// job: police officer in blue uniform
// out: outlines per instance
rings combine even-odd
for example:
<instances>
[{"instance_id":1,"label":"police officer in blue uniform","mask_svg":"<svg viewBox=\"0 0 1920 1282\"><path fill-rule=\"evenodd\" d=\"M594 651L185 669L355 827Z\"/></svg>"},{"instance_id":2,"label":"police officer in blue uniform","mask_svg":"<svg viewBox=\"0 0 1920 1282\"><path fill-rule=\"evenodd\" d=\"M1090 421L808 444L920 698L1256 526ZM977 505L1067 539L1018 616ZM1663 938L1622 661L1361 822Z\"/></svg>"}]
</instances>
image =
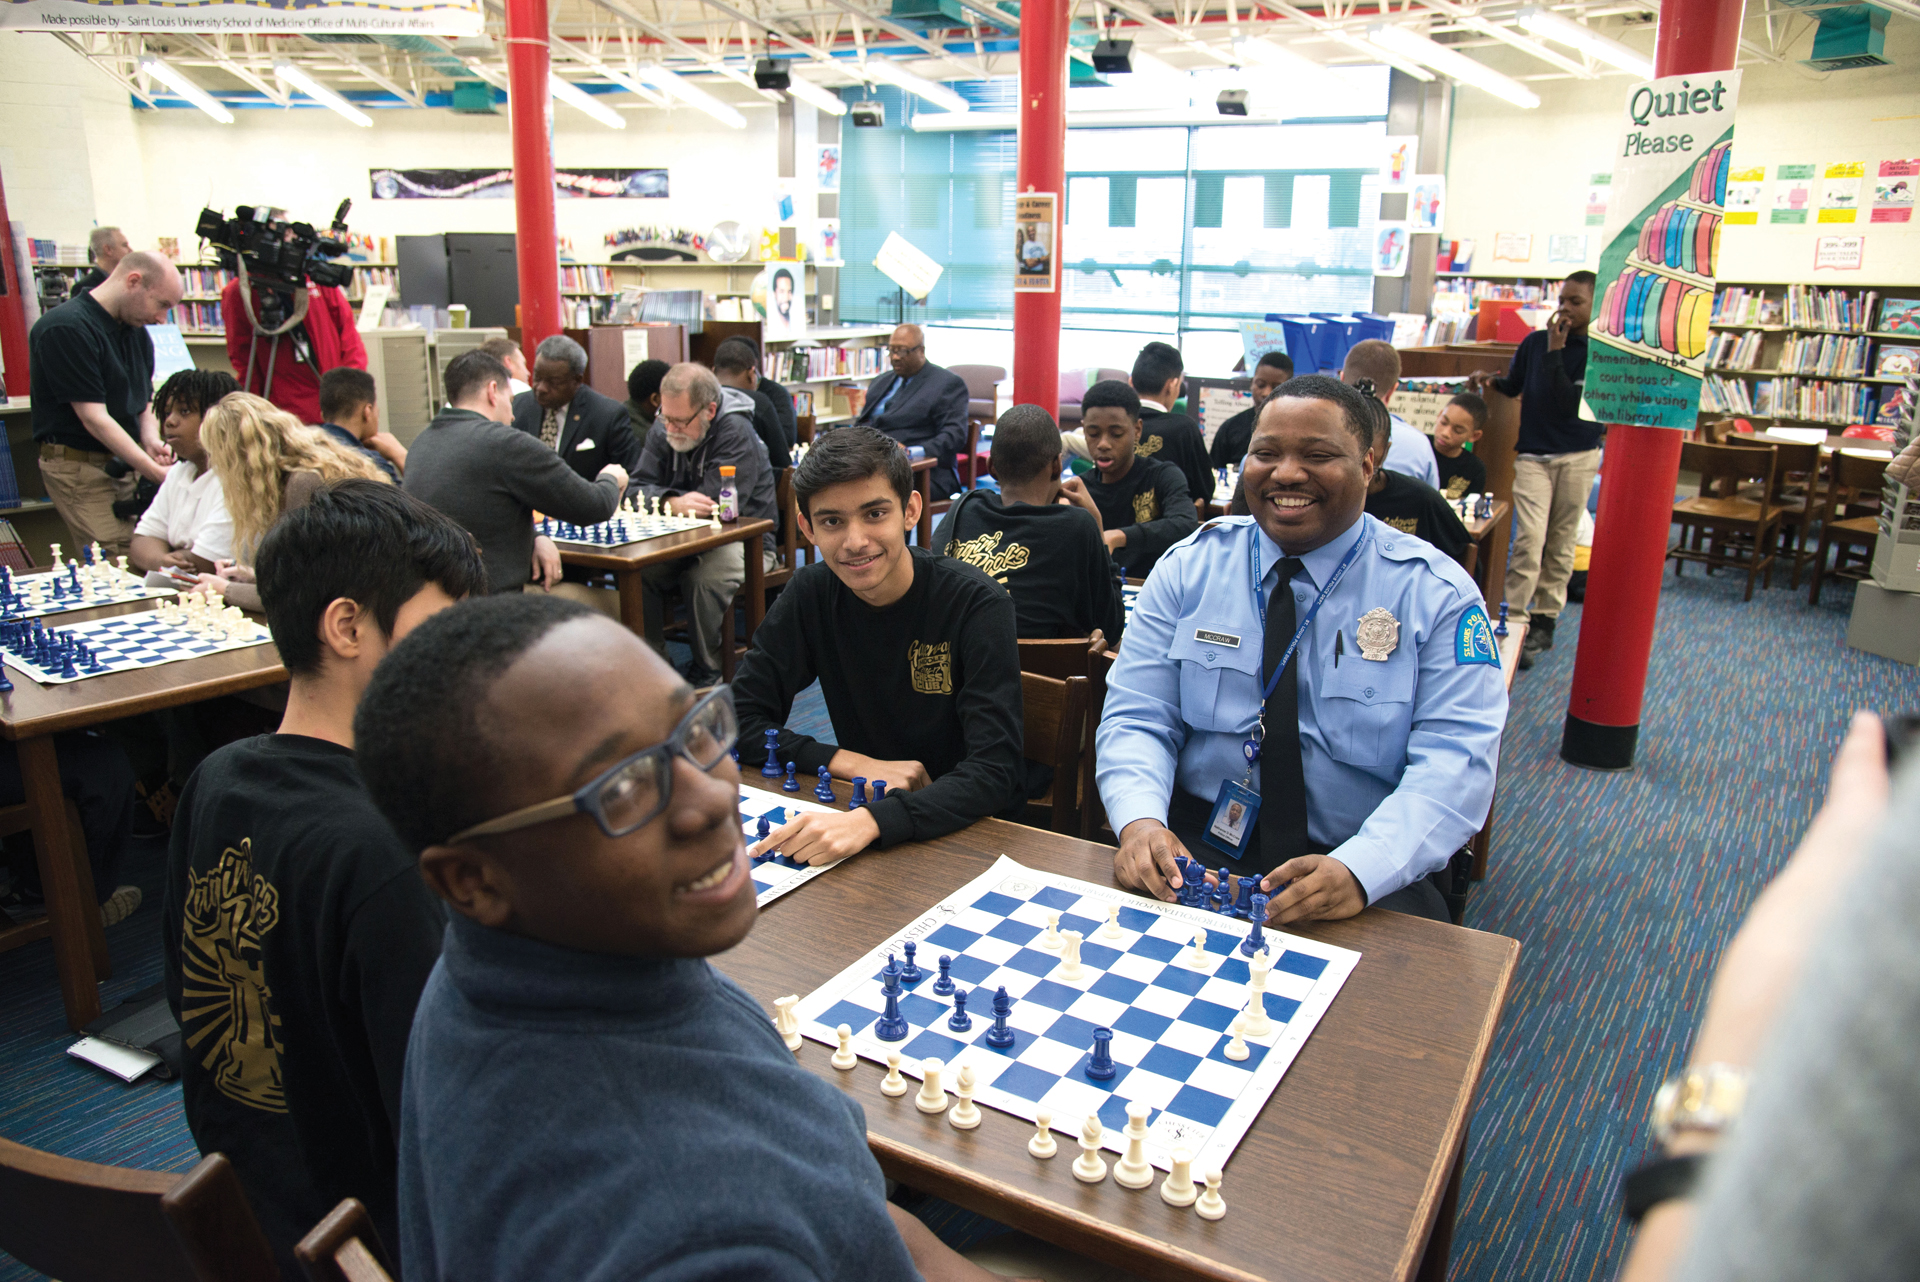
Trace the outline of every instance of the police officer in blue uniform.
<instances>
[{"instance_id":1,"label":"police officer in blue uniform","mask_svg":"<svg viewBox=\"0 0 1920 1282\"><path fill-rule=\"evenodd\" d=\"M1482 826L1490 806L1508 700L1494 638L1476 586L1454 561L1427 543L1365 515L1373 420L1359 392L1331 377L1305 376L1286 382L1264 405L1243 466L1244 489L1251 516L1212 521L1165 553L1141 591L1114 669L1097 738L1100 794L1120 840L1115 873L1122 884L1170 901L1181 897L1181 853L1209 867L1257 877L1275 923L1348 917L1371 904L1446 920L1445 901L1429 879Z\"/></svg>"}]
</instances>

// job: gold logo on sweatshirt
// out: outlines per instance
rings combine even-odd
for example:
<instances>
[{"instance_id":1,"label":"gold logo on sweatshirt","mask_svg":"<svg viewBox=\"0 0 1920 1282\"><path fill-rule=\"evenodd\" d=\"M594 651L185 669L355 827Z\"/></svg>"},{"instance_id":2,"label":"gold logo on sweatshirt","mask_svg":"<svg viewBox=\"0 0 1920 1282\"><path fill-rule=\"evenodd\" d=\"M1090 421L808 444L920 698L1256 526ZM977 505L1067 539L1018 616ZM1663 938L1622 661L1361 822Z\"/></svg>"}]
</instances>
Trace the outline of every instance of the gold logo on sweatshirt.
<instances>
[{"instance_id":1,"label":"gold logo on sweatshirt","mask_svg":"<svg viewBox=\"0 0 1920 1282\"><path fill-rule=\"evenodd\" d=\"M1135 494L1132 500L1136 521L1143 523L1155 520L1159 515L1156 492L1149 490Z\"/></svg>"},{"instance_id":2,"label":"gold logo on sweatshirt","mask_svg":"<svg viewBox=\"0 0 1920 1282\"><path fill-rule=\"evenodd\" d=\"M1157 435L1148 437L1144 437L1137 443L1135 452L1137 457L1150 457L1156 454L1164 447L1164 437Z\"/></svg>"},{"instance_id":3,"label":"gold logo on sweatshirt","mask_svg":"<svg viewBox=\"0 0 1920 1282\"><path fill-rule=\"evenodd\" d=\"M950 695L952 691L951 675L950 642L934 644L914 641L909 644L910 671L914 692L925 694Z\"/></svg>"},{"instance_id":4,"label":"gold logo on sweatshirt","mask_svg":"<svg viewBox=\"0 0 1920 1282\"><path fill-rule=\"evenodd\" d=\"M1443 492L1448 499L1456 501L1467 494L1471 481L1466 475L1456 475L1447 479L1445 487Z\"/></svg>"},{"instance_id":5,"label":"gold logo on sweatshirt","mask_svg":"<svg viewBox=\"0 0 1920 1282\"><path fill-rule=\"evenodd\" d=\"M280 916L276 887L252 869L250 839L225 850L210 871L190 874L185 902L182 947L182 1025L187 1046L201 1054L200 1064L211 1073L217 1090L241 1104L272 1113L287 1112L281 1065L282 1031L264 972L264 945Z\"/></svg>"},{"instance_id":6,"label":"gold logo on sweatshirt","mask_svg":"<svg viewBox=\"0 0 1920 1282\"><path fill-rule=\"evenodd\" d=\"M999 545L1004 537L1004 531L992 531L975 539L950 545L947 555L976 567L1005 586L1008 574L1029 564L1030 552L1026 546L1018 543L1010 543L1002 550Z\"/></svg>"}]
</instances>

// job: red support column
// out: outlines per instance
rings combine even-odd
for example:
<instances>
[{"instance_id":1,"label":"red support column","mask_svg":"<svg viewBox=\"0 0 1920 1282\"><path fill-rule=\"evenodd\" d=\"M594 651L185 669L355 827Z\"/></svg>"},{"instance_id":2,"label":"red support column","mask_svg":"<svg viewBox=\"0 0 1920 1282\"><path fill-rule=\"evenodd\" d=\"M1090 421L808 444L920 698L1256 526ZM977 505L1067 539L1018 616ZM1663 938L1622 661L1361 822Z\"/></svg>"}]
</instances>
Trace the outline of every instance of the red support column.
<instances>
[{"instance_id":1,"label":"red support column","mask_svg":"<svg viewBox=\"0 0 1920 1282\"><path fill-rule=\"evenodd\" d=\"M1569 763L1599 769L1627 769L1633 764L1670 527L1683 433L1673 429L1614 424L1608 429L1594 541L1561 754ZM1655 76L1691 75L1734 68L1743 16L1743 0L1666 0L1661 9L1656 45Z\"/></svg>"},{"instance_id":2,"label":"red support column","mask_svg":"<svg viewBox=\"0 0 1920 1282\"><path fill-rule=\"evenodd\" d=\"M534 347L542 340L560 332L562 326L551 136L552 108L549 86L549 24L547 0L506 0L507 52L520 298L521 346L531 364Z\"/></svg>"},{"instance_id":3,"label":"red support column","mask_svg":"<svg viewBox=\"0 0 1920 1282\"><path fill-rule=\"evenodd\" d=\"M37 288L31 275L24 281L19 278L16 254L5 200L4 187L0 185L0 359L5 369L5 389L8 396L27 396L30 390L28 330L24 302L25 291Z\"/></svg>"},{"instance_id":4,"label":"red support column","mask_svg":"<svg viewBox=\"0 0 1920 1282\"><path fill-rule=\"evenodd\" d=\"M1020 8L1019 53L1021 103L1019 114L1017 180L1018 192L1056 192L1054 257L1058 282L1061 247L1059 239L1064 210L1068 14L1068 0L1024 0ZM1051 414L1058 414L1061 282L1052 293L1015 293L1014 298L1013 402L1039 404Z\"/></svg>"}]
</instances>

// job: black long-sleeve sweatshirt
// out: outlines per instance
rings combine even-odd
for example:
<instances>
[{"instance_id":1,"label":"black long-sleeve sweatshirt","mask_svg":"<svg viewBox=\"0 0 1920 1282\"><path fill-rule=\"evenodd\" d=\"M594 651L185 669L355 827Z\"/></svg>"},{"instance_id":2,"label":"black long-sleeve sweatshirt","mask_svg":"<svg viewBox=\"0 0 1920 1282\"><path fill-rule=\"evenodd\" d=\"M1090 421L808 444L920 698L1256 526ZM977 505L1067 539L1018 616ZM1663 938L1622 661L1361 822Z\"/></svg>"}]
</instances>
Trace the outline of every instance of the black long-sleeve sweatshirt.
<instances>
[{"instance_id":1,"label":"black long-sleeve sweatshirt","mask_svg":"<svg viewBox=\"0 0 1920 1282\"><path fill-rule=\"evenodd\" d=\"M1102 516L1103 530L1126 530L1127 544L1113 552L1113 560L1129 577L1144 578L1163 552L1198 528L1197 512L1180 468L1151 458L1135 458L1127 473L1113 484L1102 481L1097 470L1084 475L1084 482Z\"/></svg>"},{"instance_id":2,"label":"black long-sleeve sweatshirt","mask_svg":"<svg viewBox=\"0 0 1920 1282\"><path fill-rule=\"evenodd\" d=\"M1141 437L1136 449L1137 456L1171 464L1180 470L1186 481L1190 499L1213 499L1216 480L1208 455L1204 436L1197 422L1187 415L1163 411L1153 403L1143 403L1141 417Z\"/></svg>"},{"instance_id":3,"label":"black long-sleeve sweatshirt","mask_svg":"<svg viewBox=\"0 0 1920 1282\"><path fill-rule=\"evenodd\" d=\"M1601 423L1580 417L1589 343L1584 335L1569 336L1563 350L1550 350L1545 330L1529 333L1517 347L1506 376L1492 380L1492 385L1505 395L1522 397L1516 453L1547 455L1580 452L1598 447L1604 429Z\"/></svg>"},{"instance_id":4,"label":"black long-sleeve sweatshirt","mask_svg":"<svg viewBox=\"0 0 1920 1282\"><path fill-rule=\"evenodd\" d=\"M1086 636L1100 628L1113 648L1118 646L1124 626L1122 599L1111 560L1092 515L1073 505L1009 503L992 491L974 489L955 502L936 527L931 545L935 551L975 566L1004 586L1015 606L1018 635L1022 639L1066 639Z\"/></svg>"},{"instance_id":5,"label":"black long-sleeve sweatshirt","mask_svg":"<svg viewBox=\"0 0 1920 1282\"><path fill-rule=\"evenodd\" d=\"M883 760L918 760L933 782L913 792L891 790L871 808L882 847L943 836L1024 800L1023 711L1014 608L1006 591L973 566L914 548L914 584L900 600L881 610L867 606L822 563L800 568L768 612L733 682L743 766L765 762L765 729L778 728L776 755L808 779L841 748ZM795 698L818 678L840 744L827 744L783 728Z\"/></svg>"}]
</instances>

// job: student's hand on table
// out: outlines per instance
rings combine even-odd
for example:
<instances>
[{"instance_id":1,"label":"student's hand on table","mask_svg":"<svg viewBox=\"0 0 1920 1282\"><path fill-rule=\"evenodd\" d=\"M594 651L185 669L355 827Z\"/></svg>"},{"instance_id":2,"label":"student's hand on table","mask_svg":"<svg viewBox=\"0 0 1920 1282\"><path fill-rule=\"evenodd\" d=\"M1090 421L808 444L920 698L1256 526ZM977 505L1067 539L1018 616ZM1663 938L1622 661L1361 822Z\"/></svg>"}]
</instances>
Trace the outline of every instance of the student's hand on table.
<instances>
[{"instance_id":1,"label":"student's hand on table","mask_svg":"<svg viewBox=\"0 0 1920 1282\"><path fill-rule=\"evenodd\" d=\"M231 581L215 573L198 575L193 579L190 590L211 594L217 594L223 597L227 595Z\"/></svg>"},{"instance_id":2,"label":"student's hand on table","mask_svg":"<svg viewBox=\"0 0 1920 1282\"><path fill-rule=\"evenodd\" d=\"M849 781L857 776L869 781L884 780L888 785L889 791L908 791L926 787L932 782L925 766L919 761L891 761L872 758L843 749L835 753L828 766L832 777Z\"/></svg>"},{"instance_id":3,"label":"student's hand on table","mask_svg":"<svg viewBox=\"0 0 1920 1282\"><path fill-rule=\"evenodd\" d=\"M230 582L255 583L256 578L254 569L228 559L216 559L213 573Z\"/></svg>"},{"instance_id":4,"label":"student's hand on table","mask_svg":"<svg viewBox=\"0 0 1920 1282\"><path fill-rule=\"evenodd\" d=\"M666 502L672 512L680 515L704 517L712 514L717 506L715 501L703 493L695 491L676 496Z\"/></svg>"},{"instance_id":5,"label":"student's hand on table","mask_svg":"<svg viewBox=\"0 0 1920 1282\"><path fill-rule=\"evenodd\" d=\"M768 852L780 852L796 863L823 865L836 863L871 846L880 837L878 825L865 807L845 812L807 812L770 833L767 837L748 848L749 857Z\"/></svg>"},{"instance_id":6,"label":"student's hand on table","mask_svg":"<svg viewBox=\"0 0 1920 1282\"><path fill-rule=\"evenodd\" d=\"M1125 530L1109 530L1102 533L1102 539L1110 553L1124 548L1128 542Z\"/></svg>"},{"instance_id":7,"label":"student's hand on table","mask_svg":"<svg viewBox=\"0 0 1920 1282\"><path fill-rule=\"evenodd\" d=\"M157 568L162 572L190 579L198 576L200 572L189 549L179 549L170 552L160 558Z\"/></svg>"},{"instance_id":8,"label":"student's hand on table","mask_svg":"<svg viewBox=\"0 0 1920 1282\"><path fill-rule=\"evenodd\" d=\"M556 544L544 534L535 537L531 569L532 580L548 591L561 579L562 565Z\"/></svg>"},{"instance_id":9,"label":"student's hand on table","mask_svg":"<svg viewBox=\"0 0 1920 1282\"><path fill-rule=\"evenodd\" d=\"M1082 478L1077 476L1061 483L1060 492L1063 500L1092 514L1098 528L1104 528L1100 512Z\"/></svg>"},{"instance_id":10,"label":"student's hand on table","mask_svg":"<svg viewBox=\"0 0 1920 1282\"><path fill-rule=\"evenodd\" d=\"M1126 824L1115 858L1115 876L1123 887L1142 891L1164 901L1173 902L1183 882L1174 856L1189 853L1183 843L1160 821L1144 818Z\"/></svg>"},{"instance_id":11,"label":"student's hand on table","mask_svg":"<svg viewBox=\"0 0 1920 1282\"><path fill-rule=\"evenodd\" d=\"M1549 319L1546 329L1547 337L1547 347L1549 351L1558 351L1564 349L1571 326L1570 322L1563 311L1556 310Z\"/></svg>"},{"instance_id":12,"label":"student's hand on table","mask_svg":"<svg viewBox=\"0 0 1920 1282\"><path fill-rule=\"evenodd\" d=\"M1259 884L1262 893L1268 895L1268 920L1276 925L1315 920L1338 920L1356 915L1368 905L1365 893L1356 877L1345 864L1329 855L1308 855L1287 861L1266 875Z\"/></svg>"}]
</instances>

